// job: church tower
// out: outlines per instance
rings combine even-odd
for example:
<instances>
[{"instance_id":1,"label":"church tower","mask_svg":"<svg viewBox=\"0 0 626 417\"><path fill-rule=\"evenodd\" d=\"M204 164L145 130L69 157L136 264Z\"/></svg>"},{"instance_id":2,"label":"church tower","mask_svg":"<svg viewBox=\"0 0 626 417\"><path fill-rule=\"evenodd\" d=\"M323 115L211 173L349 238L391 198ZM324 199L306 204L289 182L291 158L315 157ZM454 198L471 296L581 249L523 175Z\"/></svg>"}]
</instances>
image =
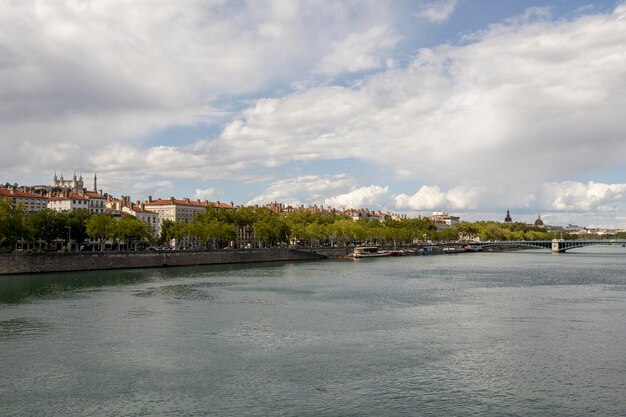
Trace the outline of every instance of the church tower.
<instances>
[{"instance_id":1,"label":"church tower","mask_svg":"<svg viewBox=\"0 0 626 417\"><path fill-rule=\"evenodd\" d=\"M509 210L507 210L505 219L504 220L505 223L512 223L512 218L511 218Z\"/></svg>"},{"instance_id":2,"label":"church tower","mask_svg":"<svg viewBox=\"0 0 626 417\"><path fill-rule=\"evenodd\" d=\"M94 180L93 191L97 193L98 192L97 187L97 175L94 171Z\"/></svg>"}]
</instances>

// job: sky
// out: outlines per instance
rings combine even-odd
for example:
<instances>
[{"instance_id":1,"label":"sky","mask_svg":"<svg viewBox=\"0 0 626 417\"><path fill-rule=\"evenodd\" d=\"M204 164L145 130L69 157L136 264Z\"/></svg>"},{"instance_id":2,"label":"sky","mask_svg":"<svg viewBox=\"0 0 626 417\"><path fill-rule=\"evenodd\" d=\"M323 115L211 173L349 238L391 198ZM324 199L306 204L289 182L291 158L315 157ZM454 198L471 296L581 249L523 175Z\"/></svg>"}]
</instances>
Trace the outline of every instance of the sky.
<instances>
[{"instance_id":1,"label":"sky","mask_svg":"<svg viewBox=\"0 0 626 417\"><path fill-rule=\"evenodd\" d=\"M410 1L190 0L167 1L1 0L0 13L0 181L25 185L48 184L55 172L69 178L77 171L89 183L97 171L98 187L113 195L130 195L134 200L169 196L246 204L283 203L376 209L418 216L445 209L464 220L503 220L507 209L515 221L533 222L539 212L547 224L626 228L626 1L531 0L414 0Z\"/></svg>"}]
</instances>

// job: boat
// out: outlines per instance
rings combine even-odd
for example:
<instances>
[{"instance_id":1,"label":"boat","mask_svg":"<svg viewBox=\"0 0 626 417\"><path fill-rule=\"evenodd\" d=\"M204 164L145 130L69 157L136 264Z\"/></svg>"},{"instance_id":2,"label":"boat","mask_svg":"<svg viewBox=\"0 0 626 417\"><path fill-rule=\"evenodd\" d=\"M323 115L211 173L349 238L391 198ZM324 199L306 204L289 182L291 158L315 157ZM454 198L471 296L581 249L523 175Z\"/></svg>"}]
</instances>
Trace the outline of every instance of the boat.
<instances>
[{"instance_id":1,"label":"boat","mask_svg":"<svg viewBox=\"0 0 626 417\"><path fill-rule=\"evenodd\" d=\"M358 258L379 257L386 256L390 256L390 253L385 251L379 252L379 248L376 246L359 246L354 248L353 258Z\"/></svg>"},{"instance_id":2,"label":"boat","mask_svg":"<svg viewBox=\"0 0 626 417\"><path fill-rule=\"evenodd\" d=\"M467 245L463 248L464 252L482 252L483 250L483 248L479 246L475 246Z\"/></svg>"},{"instance_id":3,"label":"boat","mask_svg":"<svg viewBox=\"0 0 626 417\"><path fill-rule=\"evenodd\" d=\"M448 254L455 253L459 253L463 252L463 249L459 247L453 246L449 246L451 247L443 247L442 252Z\"/></svg>"}]
</instances>

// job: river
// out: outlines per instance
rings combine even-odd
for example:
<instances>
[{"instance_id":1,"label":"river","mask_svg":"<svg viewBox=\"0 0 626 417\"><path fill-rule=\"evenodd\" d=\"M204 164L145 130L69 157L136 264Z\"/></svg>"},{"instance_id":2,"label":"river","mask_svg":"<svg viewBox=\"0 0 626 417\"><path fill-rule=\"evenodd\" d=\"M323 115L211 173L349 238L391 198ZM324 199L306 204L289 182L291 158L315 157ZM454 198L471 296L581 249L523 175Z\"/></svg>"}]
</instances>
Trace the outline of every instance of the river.
<instances>
[{"instance_id":1,"label":"river","mask_svg":"<svg viewBox=\"0 0 626 417\"><path fill-rule=\"evenodd\" d=\"M626 416L626 249L619 247L592 247L556 255L539 250L504 253L477 253L453 255L90 272L0 277L0 415L5 416L381 416L467 416L477 415Z\"/></svg>"}]
</instances>

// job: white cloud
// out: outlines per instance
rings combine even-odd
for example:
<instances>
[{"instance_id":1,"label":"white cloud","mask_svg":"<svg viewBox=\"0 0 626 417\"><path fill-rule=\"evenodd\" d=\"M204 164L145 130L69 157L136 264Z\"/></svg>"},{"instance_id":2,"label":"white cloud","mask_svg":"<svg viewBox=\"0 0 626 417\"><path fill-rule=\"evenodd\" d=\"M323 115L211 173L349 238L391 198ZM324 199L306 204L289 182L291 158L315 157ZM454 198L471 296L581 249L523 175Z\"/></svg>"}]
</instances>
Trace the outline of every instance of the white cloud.
<instances>
[{"instance_id":1,"label":"white cloud","mask_svg":"<svg viewBox=\"0 0 626 417\"><path fill-rule=\"evenodd\" d=\"M477 186L459 186L446 190L437 185L423 186L413 195L401 194L394 197L396 209L415 212L429 210L447 210L458 213L483 213L478 218L502 219L506 210L510 209L515 221L534 221L539 211L543 219L550 224L563 225L575 223L591 227L600 226L605 227L626 226L623 213L626 213L626 184L616 184L589 182L562 181L547 183L519 185L519 187L498 187L488 188Z\"/></svg>"},{"instance_id":2,"label":"white cloud","mask_svg":"<svg viewBox=\"0 0 626 417\"><path fill-rule=\"evenodd\" d=\"M227 125L219 139L207 147L228 160L245 161L248 166L274 167L293 161L357 158L382 166L405 178L418 178L421 183L438 183L444 185L479 183L491 188L563 180L586 171L622 164L626 148L622 113L626 105L626 96L616 93L626 89L626 56L622 52L626 37L626 27L616 14L585 16L572 21L522 21L495 26L479 35L475 42L460 46L444 46L421 50L408 66L365 77L353 87L315 86L278 98L259 100Z\"/></svg>"},{"instance_id":3,"label":"white cloud","mask_svg":"<svg viewBox=\"0 0 626 417\"><path fill-rule=\"evenodd\" d=\"M346 174L340 174L331 176L305 175L294 178L275 181L260 194L251 199L248 203L249 205L260 204L268 204L276 201L294 206L314 204L318 204L326 200L329 196L344 192L354 187L354 179Z\"/></svg>"},{"instance_id":4,"label":"white cloud","mask_svg":"<svg viewBox=\"0 0 626 417\"><path fill-rule=\"evenodd\" d=\"M430 2L422 6L422 8L418 14L418 17L421 17L437 23L445 21L453 14L456 9L458 4L458 0L440 0L438 1Z\"/></svg>"},{"instance_id":5,"label":"white cloud","mask_svg":"<svg viewBox=\"0 0 626 417\"><path fill-rule=\"evenodd\" d=\"M413 195L400 194L395 197L395 204L398 209L406 209L416 211L423 210L446 209L453 209L468 210L477 208L482 198L486 197L487 191L478 187L464 186L458 186L444 192L440 187L436 185L432 186L424 185Z\"/></svg>"},{"instance_id":6,"label":"white cloud","mask_svg":"<svg viewBox=\"0 0 626 417\"><path fill-rule=\"evenodd\" d=\"M544 192L547 204L546 207L552 210L574 212L610 212L626 209L626 184L611 184L590 182L586 183L567 181L558 183L546 183Z\"/></svg>"},{"instance_id":7,"label":"white cloud","mask_svg":"<svg viewBox=\"0 0 626 417\"><path fill-rule=\"evenodd\" d=\"M350 191L346 193L331 197L325 200L325 204L337 208L372 208L372 209L384 207L387 205L389 187L385 186L385 187L374 185L362 187Z\"/></svg>"},{"instance_id":8,"label":"white cloud","mask_svg":"<svg viewBox=\"0 0 626 417\"><path fill-rule=\"evenodd\" d=\"M320 63L314 68L313 72L330 75L337 75L343 72L355 72L379 68L387 63L386 58L399 40L399 37L388 28L383 26L376 26L364 32L350 34L347 38L340 42L335 43L333 51L328 55L322 59Z\"/></svg>"},{"instance_id":9,"label":"white cloud","mask_svg":"<svg viewBox=\"0 0 626 417\"><path fill-rule=\"evenodd\" d=\"M210 188L202 189L196 189L193 197L194 199L205 200L209 200L215 193L215 188L213 187L208 187Z\"/></svg>"},{"instance_id":10,"label":"white cloud","mask_svg":"<svg viewBox=\"0 0 626 417\"><path fill-rule=\"evenodd\" d=\"M307 1L262 0L240 4L218 0L182 0L175 2L135 2L131 4L118 0L99 2L33 0L28 2L0 2L0 122L2 126L1 148L11 149L13 157L0 167L0 174L12 174L33 168L30 149L47 146L72 148L71 152L43 156L42 168L48 170L55 166L70 166L81 159L80 153L91 154L109 144L139 145L146 136L167 127L219 123L230 113L229 104L233 99L274 89L301 79L302 73L309 73L322 58L330 53L333 42L350 37L351 32L363 33L388 16L387 6L376 1L365 1L356 10L347 3L330 5ZM379 47L369 52L373 58L384 45L381 34ZM324 30L320 31L317 22L324 22Z\"/></svg>"}]
</instances>

